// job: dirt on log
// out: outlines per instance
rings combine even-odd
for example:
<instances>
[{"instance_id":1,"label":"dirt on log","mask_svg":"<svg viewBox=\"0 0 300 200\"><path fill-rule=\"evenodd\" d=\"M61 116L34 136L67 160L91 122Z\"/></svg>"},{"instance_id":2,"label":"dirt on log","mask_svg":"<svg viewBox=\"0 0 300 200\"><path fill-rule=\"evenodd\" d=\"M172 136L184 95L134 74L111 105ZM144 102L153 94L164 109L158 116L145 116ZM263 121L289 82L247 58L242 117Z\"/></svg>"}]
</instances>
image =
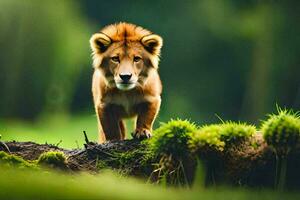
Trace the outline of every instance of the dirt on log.
<instances>
[{"instance_id":1,"label":"dirt on log","mask_svg":"<svg viewBox=\"0 0 300 200\"><path fill-rule=\"evenodd\" d=\"M143 150L147 147L138 140L124 140L120 141L107 142L106 144L87 143L83 149L75 149L71 150L58 147L54 145L46 144L39 144L32 142L6 142L0 145L0 151L9 151L11 154L19 156L27 160L37 160L42 153L50 151L63 151L67 158L68 169L75 172L80 171L101 172L101 169L108 168L126 171L128 174L140 176L149 177L155 169L155 163L146 163L141 164L145 155ZM273 187L276 171L276 157L274 152L265 142L260 135L250 140L245 140L233 145L229 145L225 150L221 152L213 149L203 149L198 155L194 155L196 160L198 157L202 162L206 171L206 185L228 183L234 185L242 185L258 187L263 186ZM299 169L300 167L299 150L290 154L288 158L287 183L290 188L300 188L300 174ZM125 155L129 152L134 152L130 158L121 155ZM187 167L186 171L195 171L195 167ZM189 163L183 163L184 166L193 166ZM141 151L136 153L137 148ZM188 173L193 175L196 173ZM189 180L193 180L192 176Z\"/></svg>"}]
</instances>

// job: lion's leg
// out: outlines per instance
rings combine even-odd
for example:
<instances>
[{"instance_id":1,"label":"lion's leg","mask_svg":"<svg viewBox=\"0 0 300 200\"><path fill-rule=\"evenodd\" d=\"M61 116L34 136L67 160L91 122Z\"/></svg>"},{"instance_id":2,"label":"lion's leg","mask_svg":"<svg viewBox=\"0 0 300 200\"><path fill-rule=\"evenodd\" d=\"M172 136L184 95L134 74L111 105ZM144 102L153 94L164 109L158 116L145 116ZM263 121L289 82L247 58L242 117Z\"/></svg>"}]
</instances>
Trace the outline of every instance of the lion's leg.
<instances>
[{"instance_id":1,"label":"lion's leg","mask_svg":"<svg viewBox=\"0 0 300 200\"><path fill-rule=\"evenodd\" d=\"M104 135L106 140L110 141L111 140L120 140L122 139L122 135L121 128L119 123L121 119L117 108L113 106L106 106L102 108L98 108L98 115L102 130L101 130Z\"/></svg>"},{"instance_id":2,"label":"lion's leg","mask_svg":"<svg viewBox=\"0 0 300 200\"><path fill-rule=\"evenodd\" d=\"M105 142L106 140L105 136L100 120L100 116L102 113L101 114L101 109L98 109L97 105L95 108L98 124L98 141L100 144Z\"/></svg>"},{"instance_id":3,"label":"lion's leg","mask_svg":"<svg viewBox=\"0 0 300 200\"><path fill-rule=\"evenodd\" d=\"M157 100L152 102L145 103L140 105L139 106L137 110L138 112L138 116L136 124L136 128L135 132L133 136L137 138L147 138L151 137L151 135L153 123L158 113L160 106L160 99Z\"/></svg>"},{"instance_id":4,"label":"lion's leg","mask_svg":"<svg viewBox=\"0 0 300 200\"><path fill-rule=\"evenodd\" d=\"M121 121L120 119L119 124L121 132L121 140L124 140L126 136L126 128L125 123L122 119Z\"/></svg>"}]
</instances>

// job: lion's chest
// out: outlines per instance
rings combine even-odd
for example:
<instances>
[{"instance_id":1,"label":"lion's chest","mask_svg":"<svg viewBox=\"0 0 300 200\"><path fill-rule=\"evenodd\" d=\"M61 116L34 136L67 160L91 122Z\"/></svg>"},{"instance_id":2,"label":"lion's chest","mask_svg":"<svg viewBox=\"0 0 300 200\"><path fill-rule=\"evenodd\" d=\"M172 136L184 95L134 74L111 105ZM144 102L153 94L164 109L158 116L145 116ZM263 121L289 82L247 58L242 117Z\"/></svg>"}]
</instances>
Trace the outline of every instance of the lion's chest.
<instances>
[{"instance_id":1,"label":"lion's chest","mask_svg":"<svg viewBox=\"0 0 300 200\"><path fill-rule=\"evenodd\" d=\"M144 96L140 95L136 95L124 93L120 93L116 94L111 94L107 95L102 99L102 103L105 105L115 105L121 108L122 110L123 115L126 115L123 117L129 117L135 115L135 108L137 105L147 101L147 100Z\"/></svg>"}]
</instances>

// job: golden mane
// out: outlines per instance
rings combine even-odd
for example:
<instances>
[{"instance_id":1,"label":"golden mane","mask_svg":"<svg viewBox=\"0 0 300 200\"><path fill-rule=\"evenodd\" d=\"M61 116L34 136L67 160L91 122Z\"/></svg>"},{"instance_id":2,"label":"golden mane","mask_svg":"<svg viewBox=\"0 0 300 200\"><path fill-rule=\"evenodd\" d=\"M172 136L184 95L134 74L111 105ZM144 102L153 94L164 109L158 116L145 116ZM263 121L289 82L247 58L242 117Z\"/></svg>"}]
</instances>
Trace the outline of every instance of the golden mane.
<instances>
[{"instance_id":1,"label":"golden mane","mask_svg":"<svg viewBox=\"0 0 300 200\"><path fill-rule=\"evenodd\" d=\"M133 24L122 22L114 24L110 25L109 25L103 28L100 32L106 35L112 39L113 41L117 42L126 40L131 41L138 41L142 39L145 36L152 34L150 31L139 26Z\"/></svg>"}]
</instances>

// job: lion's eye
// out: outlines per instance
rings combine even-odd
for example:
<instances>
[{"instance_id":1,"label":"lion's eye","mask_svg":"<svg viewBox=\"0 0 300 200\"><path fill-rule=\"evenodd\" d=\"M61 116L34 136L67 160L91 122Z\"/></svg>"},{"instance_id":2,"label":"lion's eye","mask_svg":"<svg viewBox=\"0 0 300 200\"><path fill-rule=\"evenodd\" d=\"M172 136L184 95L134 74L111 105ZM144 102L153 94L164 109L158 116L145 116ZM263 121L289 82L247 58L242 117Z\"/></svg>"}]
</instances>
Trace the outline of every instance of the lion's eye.
<instances>
[{"instance_id":1,"label":"lion's eye","mask_svg":"<svg viewBox=\"0 0 300 200\"><path fill-rule=\"evenodd\" d=\"M114 62L115 62L119 63L120 61L119 57L118 56L114 56L110 58L112 59L111 60Z\"/></svg>"},{"instance_id":2,"label":"lion's eye","mask_svg":"<svg viewBox=\"0 0 300 200\"><path fill-rule=\"evenodd\" d=\"M138 56L135 56L134 58L134 62L139 62L142 58Z\"/></svg>"}]
</instances>

